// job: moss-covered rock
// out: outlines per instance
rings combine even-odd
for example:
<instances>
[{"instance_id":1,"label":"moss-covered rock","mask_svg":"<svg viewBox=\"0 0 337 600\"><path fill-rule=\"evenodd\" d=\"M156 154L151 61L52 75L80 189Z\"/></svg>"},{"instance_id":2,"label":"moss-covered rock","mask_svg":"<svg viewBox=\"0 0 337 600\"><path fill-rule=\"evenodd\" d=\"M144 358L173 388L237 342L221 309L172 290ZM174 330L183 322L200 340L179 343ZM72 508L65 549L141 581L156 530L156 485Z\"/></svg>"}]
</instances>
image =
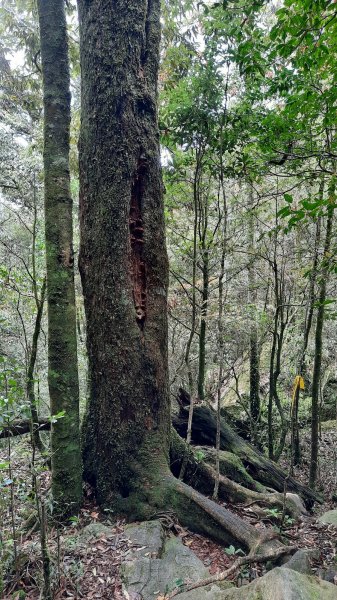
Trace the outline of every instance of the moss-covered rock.
<instances>
[{"instance_id":1,"label":"moss-covered rock","mask_svg":"<svg viewBox=\"0 0 337 600\"><path fill-rule=\"evenodd\" d=\"M304 575L294 570L282 567L279 567L272 570L264 576L256 580L251 584L235 590L221 592L217 592L210 600L337 600L337 587L331 584L312 576Z\"/></svg>"},{"instance_id":2,"label":"moss-covered rock","mask_svg":"<svg viewBox=\"0 0 337 600\"><path fill-rule=\"evenodd\" d=\"M201 588L179 595L179 600L337 600L337 587L331 584L314 577L301 574L293 570L281 567L273 569L269 573L250 584L236 589L220 590L219 587L214 585L207 588Z\"/></svg>"}]
</instances>

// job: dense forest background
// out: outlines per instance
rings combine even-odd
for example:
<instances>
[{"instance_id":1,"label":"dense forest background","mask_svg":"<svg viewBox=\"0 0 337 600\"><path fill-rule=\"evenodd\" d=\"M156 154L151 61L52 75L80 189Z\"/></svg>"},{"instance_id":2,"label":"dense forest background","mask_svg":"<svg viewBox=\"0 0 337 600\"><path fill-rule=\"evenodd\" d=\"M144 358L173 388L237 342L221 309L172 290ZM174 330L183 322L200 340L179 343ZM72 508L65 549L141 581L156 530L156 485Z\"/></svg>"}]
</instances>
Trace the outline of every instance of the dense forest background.
<instances>
[{"instance_id":1,"label":"dense forest background","mask_svg":"<svg viewBox=\"0 0 337 600\"><path fill-rule=\"evenodd\" d=\"M305 387L299 403L299 418L302 424L310 422L314 358L320 355L318 373L320 414L326 419L335 417L336 354L335 349L335 241L334 226L327 239L328 220L334 219L335 141L334 3L315 3L308 20L304 2L286 3L282 9L278 2L218 5L213 3L173 2L163 6L162 62L160 76L160 125L165 189L166 222L170 264L169 318L170 388L173 400L181 387L215 405L219 386L221 401L235 418L243 417L245 426L260 443L280 455L289 423L295 376L303 375ZM14 395L11 407L15 414L26 409L27 381L38 309L43 302L45 260L42 185L42 102L39 40L34 3L3 3L1 9L2 44L1 53L1 251L2 303L1 326L2 383ZM78 193L77 148L80 103L79 84L78 28L74 6L69 5L72 109L71 162L75 220ZM43 316L34 371L34 391L41 416L48 414L48 390L46 380L46 322ZM80 282L76 275L79 358L82 410L86 400L85 324ZM321 343L317 337L318 312L324 312ZM79 244L75 226L75 251Z\"/></svg>"},{"instance_id":2,"label":"dense forest background","mask_svg":"<svg viewBox=\"0 0 337 600\"><path fill-rule=\"evenodd\" d=\"M319 444L320 422L337 419L336 296L336 199L337 3L327 0L215 1L163 0L159 85L159 123L162 167L164 180L166 231L170 270L168 302L169 324L169 387L173 413L178 413L180 402L188 397L190 407L207 404L271 459L287 461L290 474L301 463L311 488L321 490ZM0 429L30 419L51 420L47 376L48 369L43 178L43 103L41 54L36 4L31 0L0 1L0 303ZM77 263L79 244L78 205L79 184L78 153L80 110L79 30L75 2L66 2L71 78L71 121L70 160L74 226L76 310L81 417L85 411L88 392L85 312ZM7 461L1 464L0 509L6 511L12 491ZM35 431L37 448L47 443L42 434ZM302 461L303 450L310 446L310 460ZM25 495L25 475L16 483ZM65 417L62 412L51 416L54 422Z\"/></svg>"}]
</instances>

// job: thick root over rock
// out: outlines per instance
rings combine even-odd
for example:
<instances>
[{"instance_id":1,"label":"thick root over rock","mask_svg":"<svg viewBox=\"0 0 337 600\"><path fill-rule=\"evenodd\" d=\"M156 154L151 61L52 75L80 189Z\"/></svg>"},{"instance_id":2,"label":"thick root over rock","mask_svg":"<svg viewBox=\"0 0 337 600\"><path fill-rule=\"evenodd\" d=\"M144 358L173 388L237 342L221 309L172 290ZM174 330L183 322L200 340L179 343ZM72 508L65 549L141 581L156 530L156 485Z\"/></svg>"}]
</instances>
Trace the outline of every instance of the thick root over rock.
<instances>
[{"instance_id":1,"label":"thick root over rock","mask_svg":"<svg viewBox=\"0 0 337 600\"><path fill-rule=\"evenodd\" d=\"M188 446L184 440L179 436L175 430L171 430L171 466L174 473L179 472L179 466L183 456L187 456L187 464L185 474L185 481L202 493L208 495L212 495L216 477L216 473L213 467L202 460L197 459L198 453L193 448ZM219 484L219 495L220 499L238 504L251 505L255 504L266 509L277 509L282 513L284 508L284 498L283 494L277 492L269 493L261 486L262 491L258 492L244 487L224 475L220 475ZM305 513L305 509L301 502L300 498L292 494L286 496L286 501L285 512L293 518L297 519L301 513Z\"/></svg>"},{"instance_id":2,"label":"thick root over rock","mask_svg":"<svg viewBox=\"0 0 337 600\"><path fill-rule=\"evenodd\" d=\"M240 547L250 552L257 553L275 549L282 546L276 533L257 529L236 515L181 481L171 476L165 483L168 487L169 504L173 509L181 522L193 530L213 538L223 544L232 544Z\"/></svg>"},{"instance_id":3,"label":"thick root over rock","mask_svg":"<svg viewBox=\"0 0 337 600\"><path fill-rule=\"evenodd\" d=\"M219 452L220 468L220 474L228 478L244 487L254 491L263 493L266 492L266 487L252 477L245 467L241 459L233 453L228 451L220 450ZM210 464L211 466L215 467L216 461L216 449L211 447L202 446L193 448L195 448L197 456L201 456L203 461Z\"/></svg>"},{"instance_id":4,"label":"thick root over rock","mask_svg":"<svg viewBox=\"0 0 337 600\"><path fill-rule=\"evenodd\" d=\"M295 479L289 476L275 463L269 459L247 442L240 437L222 418L221 423L220 448L234 454L240 458L245 468L254 479L263 485L274 488L279 492L283 493L285 482L286 481L288 491L299 495L309 508L315 502L322 502L320 495L308 487L301 484ZM192 440L193 444L215 446L217 421L215 411L204 405L194 407L192 431ZM187 408L181 408L180 413L173 416L172 421L174 426L178 433L182 436L186 435L188 412Z\"/></svg>"},{"instance_id":5,"label":"thick root over rock","mask_svg":"<svg viewBox=\"0 0 337 600\"><path fill-rule=\"evenodd\" d=\"M196 532L211 538L224 545L232 544L243 549L247 552L258 553L276 549L283 546L276 533L254 527L229 510L218 504L178 479L168 472L164 476L145 482L142 490L138 489L136 494L131 493L124 503L124 512L129 516L130 520L148 520L163 517L167 514L172 518L173 514L181 524Z\"/></svg>"},{"instance_id":6,"label":"thick root over rock","mask_svg":"<svg viewBox=\"0 0 337 600\"><path fill-rule=\"evenodd\" d=\"M137 459L132 464L128 488L123 495L112 497L113 507L117 514L123 513L131 521L138 521L150 520L167 514L174 517L183 525L196 532L212 538L223 545L232 544L249 552L258 553L275 549L283 546L276 533L254 527L229 510L218 504L190 486L176 478L171 472L165 455L160 448L146 444L140 449Z\"/></svg>"}]
</instances>

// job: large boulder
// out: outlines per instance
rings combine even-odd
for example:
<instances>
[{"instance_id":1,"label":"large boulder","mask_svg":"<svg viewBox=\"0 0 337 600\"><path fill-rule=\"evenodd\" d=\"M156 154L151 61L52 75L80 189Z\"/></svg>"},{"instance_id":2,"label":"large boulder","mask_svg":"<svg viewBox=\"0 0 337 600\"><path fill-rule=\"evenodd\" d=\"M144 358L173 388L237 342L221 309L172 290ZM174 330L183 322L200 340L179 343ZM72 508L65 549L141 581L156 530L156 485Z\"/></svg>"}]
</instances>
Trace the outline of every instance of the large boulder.
<instances>
[{"instance_id":1,"label":"large boulder","mask_svg":"<svg viewBox=\"0 0 337 600\"><path fill-rule=\"evenodd\" d=\"M166 594L184 583L192 583L203 579L209 576L209 572L202 562L188 547L184 546L179 538L165 536L163 529L159 521L151 521L125 527L124 537L128 539L130 544L129 552L126 560L123 564L121 573L126 597L135 598L139 597L143 600L155 600L158 596ZM203 600L208 597L204 587L195 591L193 598Z\"/></svg>"},{"instance_id":2,"label":"large boulder","mask_svg":"<svg viewBox=\"0 0 337 600\"><path fill-rule=\"evenodd\" d=\"M294 570L282 567L278 567L273 569L261 578L257 579L252 583L237 589L221 590L214 588L200 596L201 600L337 600L337 587L331 584L312 576L304 575ZM197 590L179 595L177 600L196 600L199 598L196 594Z\"/></svg>"},{"instance_id":3,"label":"large boulder","mask_svg":"<svg viewBox=\"0 0 337 600\"><path fill-rule=\"evenodd\" d=\"M201 581L209 576L209 571L190 549L182 544L179 538L166 535L159 520L126 526L123 536L128 542L128 553L121 572L125 597L134 600L154 600L169 593L178 586ZM301 550L295 554L285 566L274 568L265 575L251 583L240 588L235 588L227 582L220 582L179 594L176 600L337 600L337 586L310 575L310 561L316 554L312 551Z\"/></svg>"},{"instance_id":4,"label":"large boulder","mask_svg":"<svg viewBox=\"0 0 337 600\"><path fill-rule=\"evenodd\" d=\"M320 556L320 551L316 548L312 549L301 549L296 552L290 559L288 557L282 565L288 569L291 569L303 574L308 575L312 575L312 564L311 564L313 560L318 560Z\"/></svg>"}]
</instances>

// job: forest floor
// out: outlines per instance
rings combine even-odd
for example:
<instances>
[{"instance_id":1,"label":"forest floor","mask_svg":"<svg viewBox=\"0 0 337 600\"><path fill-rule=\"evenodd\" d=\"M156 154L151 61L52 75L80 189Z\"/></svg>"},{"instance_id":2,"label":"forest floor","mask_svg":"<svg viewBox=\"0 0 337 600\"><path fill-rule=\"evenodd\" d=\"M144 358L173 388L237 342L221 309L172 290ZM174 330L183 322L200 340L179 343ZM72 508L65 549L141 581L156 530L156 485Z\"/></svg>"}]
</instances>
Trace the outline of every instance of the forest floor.
<instances>
[{"instance_id":1,"label":"forest floor","mask_svg":"<svg viewBox=\"0 0 337 600\"><path fill-rule=\"evenodd\" d=\"M124 521L111 519L108 513L101 512L96 505L90 488L86 488L85 502L79 518L61 532L52 526L48 531L48 545L52 563L52 578L55 584L54 599L107 599L124 600L119 573L121 563L129 551L128 541L123 537ZM13 562L14 552L13 538L16 537L17 573L6 579L6 593L1 597L5 600L21 599L38 600L42 584L42 564L39 533L26 521L34 507L31 495L31 459L28 441L22 438L11 443L12 474L0 484L0 564L5 564L6 557ZM324 505L316 505L313 513L300 519L298 524L287 518L281 533L285 542L303 548L319 549L320 557L313 566L313 573L319 574L323 568L332 570L330 580L337 585L335 574L337 555L337 526L325 525L317 521L317 517L326 511L337 507L337 431L335 422L323 423L320 444L320 466L318 487L324 498ZM184 544L190 547L209 569L212 575L231 566L240 551L232 546L225 548L182 527L170 517L162 523L175 534L179 536ZM252 507L225 505L257 528L261 527L279 529L280 515L276 510L270 510L268 514L263 516ZM79 531L91 522L102 523L112 526L111 536L104 533L94 542L79 550L75 543ZM306 485L309 464L310 436L305 430L302 434L303 450L303 465L295 470L295 476ZM244 570L236 574L233 580L239 586L264 573L264 566ZM41 497L45 497L50 485L50 473L41 465L36 465ZM8 447L3 442L0 447L0 466L8 461ZM282 461L282 467L287 468L286 456ZM24 524L26 529L25 533L19 533ZM18 595L19 590L24 591L26 595Z\"/></svg>"}]
</instances>

